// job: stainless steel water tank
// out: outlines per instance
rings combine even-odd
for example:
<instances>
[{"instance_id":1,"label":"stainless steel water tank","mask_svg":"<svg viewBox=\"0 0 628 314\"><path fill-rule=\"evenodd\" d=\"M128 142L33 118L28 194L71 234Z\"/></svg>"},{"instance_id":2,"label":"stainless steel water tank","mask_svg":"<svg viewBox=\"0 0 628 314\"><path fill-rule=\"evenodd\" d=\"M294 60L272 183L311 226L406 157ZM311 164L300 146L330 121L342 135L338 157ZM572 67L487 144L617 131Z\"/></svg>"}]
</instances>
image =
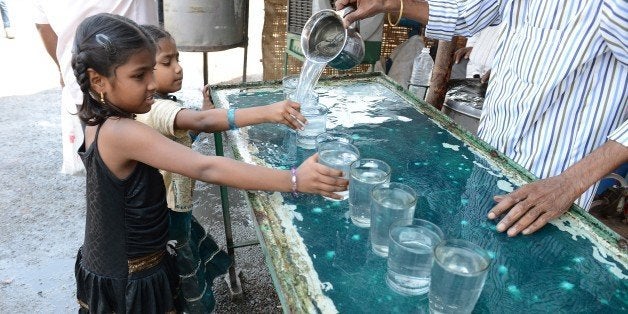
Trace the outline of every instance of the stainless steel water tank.
<instances>
[{"instance_id":1,"label":"stainless steel water tank","mask_svg":"<svg viewBox=\"0 0 628 314\"><path fill-rule=\"evenodd\" d=\"M442 112L449 116L453 120L465 129L476 135L482 111L487 85L480 82L480 79L453 79L449 81L445 102L442 108Z\"/></svg>"},{"instance_id":2,"label":"stainless steel water tank","mask_svg":"<svg viewBox=\"0 0 628 314\"><path fill-rule=\"evenodd\" d=\"M164 0L163 5L164 27L176 39L178 50L183 51L191 51L206 52L226 50L236 47L243 47L247 39L246 33L248 8L248 0Z\"/></svg>"}]
</instances>

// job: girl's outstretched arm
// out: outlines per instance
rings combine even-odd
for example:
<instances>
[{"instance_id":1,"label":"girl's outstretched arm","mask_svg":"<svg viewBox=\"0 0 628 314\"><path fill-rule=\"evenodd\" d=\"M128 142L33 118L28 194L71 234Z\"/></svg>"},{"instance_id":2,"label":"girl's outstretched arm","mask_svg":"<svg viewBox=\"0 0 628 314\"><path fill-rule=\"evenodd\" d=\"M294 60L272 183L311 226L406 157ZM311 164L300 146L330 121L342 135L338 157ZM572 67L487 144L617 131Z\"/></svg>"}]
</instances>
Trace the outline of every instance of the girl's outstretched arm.
<instances>
[{"instance_id":1,"label":"girl's outstretched arm","mask_svg":"<svg viewBox=\"0 0 628 314\"><path fill-rule=\"evenodd\" d=\"M284 124L294 129L301 129L306 120L301 114L299 104L288 100L284 100L273 104L248 108L238 109L234 112L235 122L236 126L241 127L264 123L279 123ZM199 111L187 109L182 109L177 115L175 119L175 129L191 130L205 132L212 132L229 130L229 126L226 109L214 109Z\"/></svg>"},{"instance_id":2,"label":"girl's outstretched arm","mask_svg":"<svg viewBox=\"0 0 628 314\"><path fill-rule=\"evenodd\" d=\"M112 173L119 178L126 178L133 170L137 162L142 162L156 168L181 174L202 181L249 190L263 190L268 191L291 192L293 188L291 170L280 170L248 164L223 157L203 155L173 141L163 136L153 129L139 122L128 119L110 120L105 123L100 132L99 139L99 151L105 163ZM333 192L345 191L348 184L347 180L341 178L342 172L322 165L317 162L318 155L314 155L302 163L296 171L296 186L298 192L318 194L338 198Z\"/></svg>"}]
</instances>

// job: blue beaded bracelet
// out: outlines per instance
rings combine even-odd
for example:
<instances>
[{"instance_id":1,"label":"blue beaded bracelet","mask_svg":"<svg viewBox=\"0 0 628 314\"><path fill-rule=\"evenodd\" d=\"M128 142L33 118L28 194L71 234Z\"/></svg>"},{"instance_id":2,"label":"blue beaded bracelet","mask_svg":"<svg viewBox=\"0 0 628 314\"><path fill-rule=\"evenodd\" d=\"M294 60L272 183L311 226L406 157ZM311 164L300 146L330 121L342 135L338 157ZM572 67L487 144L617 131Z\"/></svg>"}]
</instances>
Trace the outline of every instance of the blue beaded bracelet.
<instances>
[{"instance_id":1,"label":"blue beaded bracelet","mask_svg":"<svg viewBox=\"0 0 628 314\"><path fill-rule=\"evenodd\" d=\"M229 108L227 112L227 116L229 127L230 130L234 130L237 129L237 126L235 122L235 114L236 108Z\"/></svg>"}]
</instances>

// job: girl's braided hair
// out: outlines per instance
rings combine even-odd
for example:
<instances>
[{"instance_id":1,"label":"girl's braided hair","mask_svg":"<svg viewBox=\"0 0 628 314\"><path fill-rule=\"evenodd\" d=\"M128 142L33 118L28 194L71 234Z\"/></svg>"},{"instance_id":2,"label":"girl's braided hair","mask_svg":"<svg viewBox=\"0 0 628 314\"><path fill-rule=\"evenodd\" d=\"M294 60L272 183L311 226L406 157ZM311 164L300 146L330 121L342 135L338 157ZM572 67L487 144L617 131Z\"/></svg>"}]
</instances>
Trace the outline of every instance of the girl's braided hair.
<instances>
[{"instance_id":1,"label":"girl's braided hair","mask_svg":"<svg viewBox=\"0 0 628 314\"><path fill-rule=\"evenodd\" d=\"M122 110L109 102L101 103L98 98L92 90L87 70L91 68L98 73L108 78L114 77L116 68L124 64L134 54L145 49L155 54L155 45L150 35L140 28L134 21L118 15L102 13L87 18L78 26L73 46L71 64L78 84L83 94L83 104L78 114L80 119L87 125L99 125L109 117L132 117L133 115Z\"/></svg>"}]
</instances>

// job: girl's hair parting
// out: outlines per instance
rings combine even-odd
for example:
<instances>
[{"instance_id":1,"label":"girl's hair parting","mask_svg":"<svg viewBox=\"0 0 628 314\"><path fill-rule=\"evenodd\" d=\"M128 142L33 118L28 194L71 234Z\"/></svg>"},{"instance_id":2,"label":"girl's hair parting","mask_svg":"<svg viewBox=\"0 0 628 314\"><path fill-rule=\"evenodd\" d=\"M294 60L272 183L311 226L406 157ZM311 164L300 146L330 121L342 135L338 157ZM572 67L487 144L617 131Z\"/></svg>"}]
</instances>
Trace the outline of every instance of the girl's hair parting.
<instances>
[{"instance_id":1,"label":"girl's hair parting","mask_svg":"<svg viewBox=\"0 0 628 314\"><path fill-rule=\"evenodd\" d=\"M87 125L99 125L109 117L132 117L133 115L118 108L113 104L106 101L102 103L97 99L101 98L91 90L91 86L87 70L91 68L98 73L108 78L114 77L116 68L124 64L134 54L145 49L155 54L155 44L151 37L133 21L123 16L105 13L101 13L87 18L78 26L73 46L71 63L78 84L84 96L82 105L78 114L80 119Z\"/></svg>"},{"instance_id":2,"label":"girl's hair parting","mask_svg":"<svg viewBox=\"0 0 628 314\"><path fill-rule=\"evenodd\" d=\"M173 38L171 34L164 29L160 27L154 25L146 24L142 24L144 25L140 25L140 28L148 34L157 45L160 39L171 39Z\"/></svg>"}]
</instances>

